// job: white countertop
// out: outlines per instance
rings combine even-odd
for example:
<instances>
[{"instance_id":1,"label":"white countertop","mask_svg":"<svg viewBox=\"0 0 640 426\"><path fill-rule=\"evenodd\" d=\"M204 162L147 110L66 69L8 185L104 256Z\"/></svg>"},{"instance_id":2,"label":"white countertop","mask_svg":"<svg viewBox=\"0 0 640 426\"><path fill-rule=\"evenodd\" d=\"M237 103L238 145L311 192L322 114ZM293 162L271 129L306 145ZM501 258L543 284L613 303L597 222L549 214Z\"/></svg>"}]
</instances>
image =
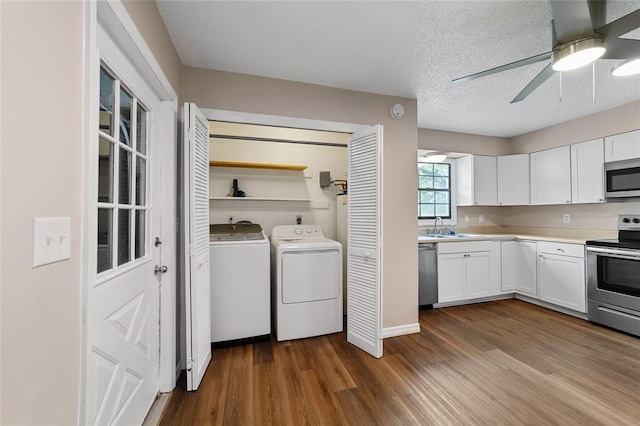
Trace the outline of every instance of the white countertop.
<instances>
[{"instance_id":1,"label":"white countertop","mask_svg":"<svg viewBox=\"0 0 640 426\"><path fill-rule=\"evenodd\" d=\"M558 236L557 237L538 235L494 234L461 234L454 237L454 236L435 237L426 235L418 235L418 243L442 243L470 241L500 241L519 240L542 241L585 245L586 239Z\"/></svg>"}]
</instances>

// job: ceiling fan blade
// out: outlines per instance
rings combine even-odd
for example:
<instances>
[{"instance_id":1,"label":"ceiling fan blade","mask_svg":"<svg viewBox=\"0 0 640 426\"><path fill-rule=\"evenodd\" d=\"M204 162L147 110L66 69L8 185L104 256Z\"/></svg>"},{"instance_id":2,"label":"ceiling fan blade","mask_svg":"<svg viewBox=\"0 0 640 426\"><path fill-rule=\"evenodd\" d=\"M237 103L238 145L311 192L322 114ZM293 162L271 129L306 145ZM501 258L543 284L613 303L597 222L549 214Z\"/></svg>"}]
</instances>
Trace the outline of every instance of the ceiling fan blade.
<instances>
[{"instance_id":1,"label":"ceiling fan blade","mask_svg":"<svg viewBox=\"0 0 640 426\"><path fill-rule=\"evenodd\" d=\"M608 38L617 38L639 27L640 27L640 9L639 9L605 25L596 29L595 31L604 35Z\"/></svg>"},{"instance_id":2,"label":"ceiling fan blade","mask_svg":"<svg viewBox=\"0 0 640 426\"><path fill-rule=\"evenodd\" d=\"M623 39L617 38L615 39L611 39L607 41L607 48L605 53L601 59L633 59L640 58L640 40L630 39Z\"/></svg>"},{"instance_id":3,"label":"ceiling fan blade","mask_svg":"<svg viewBox=\"0 0 640 426\"><path fill-rule=\"evenodd\" d=\"M551 5L556 38L557 44L563 44L581 37L593 35L593 27L589 5L587 0L577 0L573 1L559 0L551 0Z\"/></svg>"},{"instance_id":4,"label":"ceiling fan blade","mask_svg":"<svg viewBox=\"0 0 640 426\"><path fill-rule=\"evenodd\" d=\"M460 83L473 80L475 79L494 74L512 69L526 65L546 60L551 58L553 52L547 52L542 54L541 54L500 66L487 70L452 80L452 83Z\"/></svg>"},{"instance_id":5,"label":"ceiling fan blade","mask_svg":"<svg viewBox=\"0 0 640 426\"><path fill-rule=\"evenodd\" d=\"M519 93L511 102L512 103L519 102L523 100L536 89L555 73L550 63Z\"/></svg>"}]
</instances>

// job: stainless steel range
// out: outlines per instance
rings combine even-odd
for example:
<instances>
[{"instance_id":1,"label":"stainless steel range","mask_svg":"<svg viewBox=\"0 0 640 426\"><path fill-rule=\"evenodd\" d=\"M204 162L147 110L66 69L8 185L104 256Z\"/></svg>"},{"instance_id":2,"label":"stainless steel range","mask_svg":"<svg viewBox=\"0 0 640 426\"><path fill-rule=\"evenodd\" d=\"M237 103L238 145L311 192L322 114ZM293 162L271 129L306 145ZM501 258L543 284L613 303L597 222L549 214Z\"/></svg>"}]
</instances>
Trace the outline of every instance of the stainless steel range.
<instances>
[{"instance_id":1,"label":"stainless steel range","mask_svg":"<svg viewBox=\"0 0 640 426\"><path fill-rule=\"evenodd\" d=\"M588 317L590 321L614 328L640 337L640 215L620 214L618 220L619 237L614 240L599 240L587 241L586 245L587 257L587 273Z\"/></svg>"}]
</instances>

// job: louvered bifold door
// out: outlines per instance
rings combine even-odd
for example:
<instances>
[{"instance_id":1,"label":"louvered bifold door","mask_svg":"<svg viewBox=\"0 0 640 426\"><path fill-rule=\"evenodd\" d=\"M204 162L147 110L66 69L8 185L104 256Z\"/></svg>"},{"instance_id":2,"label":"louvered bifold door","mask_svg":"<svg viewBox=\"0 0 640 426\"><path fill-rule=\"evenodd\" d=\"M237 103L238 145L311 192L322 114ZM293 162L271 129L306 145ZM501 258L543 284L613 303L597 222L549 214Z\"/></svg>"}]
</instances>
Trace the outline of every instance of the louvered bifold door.
<instances>
[{"instance_id":1,"label":"louvered bifold door","mask_svg":"<svg viewBox=\"0 0 640 426\"><path fill-rule=\"evenodd\" d=\"M187 241L185 245L187 252L185 293L187 369L187 390L197 390L211 359L209 245L209 129L207 120L194 104L184 103L184 134L185 138L184 169L189 178L184 181L188 182L185 195L189 200L184 202L188 210L184 215Z\"/></svg>"},{"instance_id":2,"label":"louvered bifold door","mask_svg":"<svg viewBox=\"0 0 640 426\"><path fill-rule=\"evenodd\" d=\"M352 134L348 146L349 181L347 264L347 298L348 302L347 329L347 341L377 358L382 356L381 326L382 322L382 304L381 255L382 251L381 204L381 178L382 126L378 125L369 129Z\"/></svg>"}]
</instances>

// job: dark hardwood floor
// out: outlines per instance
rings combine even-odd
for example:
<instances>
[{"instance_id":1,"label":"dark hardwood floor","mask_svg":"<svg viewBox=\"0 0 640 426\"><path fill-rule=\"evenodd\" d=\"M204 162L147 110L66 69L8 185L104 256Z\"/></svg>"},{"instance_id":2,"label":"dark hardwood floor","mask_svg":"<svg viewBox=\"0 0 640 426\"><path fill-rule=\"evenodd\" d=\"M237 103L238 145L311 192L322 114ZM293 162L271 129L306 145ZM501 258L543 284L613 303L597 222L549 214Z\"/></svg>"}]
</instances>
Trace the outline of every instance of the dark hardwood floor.
<instances>
[{"instance_id":1,"label":"dark hardwood floor","mask_svg":"<svg viewBox=\"0 0 640 426\"><path fill-rule=\"evenodd\" d=\"M377 360L347 343L345 333L288 342L270 342L213 350L213 358L199 391L186 393L184 378L173 393L161 420L161 425L260 425L267 424L290 425L413 425L640 425L640 339L601 327L521 301L511 299L501 301L424 311L420 313L421 333L385 339L383 358Z\"/></svg>"}]
</instances>

